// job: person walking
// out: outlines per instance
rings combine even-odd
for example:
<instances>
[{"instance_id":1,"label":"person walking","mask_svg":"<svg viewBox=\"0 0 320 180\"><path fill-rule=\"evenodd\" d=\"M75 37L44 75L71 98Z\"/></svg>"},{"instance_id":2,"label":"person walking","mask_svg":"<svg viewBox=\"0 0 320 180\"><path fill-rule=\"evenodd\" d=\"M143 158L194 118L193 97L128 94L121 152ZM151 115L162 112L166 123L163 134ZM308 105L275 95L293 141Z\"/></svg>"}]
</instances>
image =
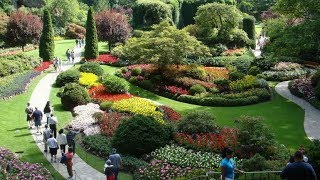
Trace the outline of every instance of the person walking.
<instances>
[{"instance_id":1,"label":"person walking","mask_svg":"<svg viewBox=\"0 0 320 180\"><path fill-rule=\"evenodd\" d=\"M25 112L27 116L28 128L31 129L32 127L32 122L33 118L32 117L33 109L30 104L31 103L27 103L27 108L26 106Z\"/></svg>"},{"instance_id":2,"label":"person walking","mask_svg":"<svg viewBox=\"0 0 320 180\"><path fill-rule=\"evenodd\" d=\"M222 153L222 158L223 158L220 164L221 170L221 180L234 180L234 171L236 171L240 173L244 173L244 171L242 171L236 168L235 165L234 161L232 157L233 157L233 151L229 148L225 148Z\"/></svg>"},{"instance_id":3,"label":"person walking","mask_svg":"<svg viewBox=\"0 0 320 180\"><path fill-rule=\"evenodd\" d=\"M317 177L315 172L313 168L309 163L305 162L303 162L303 153L299 150L300 151L296 151L294 155L294 160L295 162L287 164L287 165L283 170L280 175L281 179L294 180L317 180Z\"/></svg>"},{"instance_id":4,"label":"person walking","mask_svg":"<svg viewBox=\"0 0 320 180\"><path fill-rule=\"evenodd\" d=\"M66 136L68 145L68 147L72 147L73 153L74 155L75 153L75 138L77 133L73 130L72 126L69 126L68 129L69 131Z\"/></svg>"},{"instance_id":5,"label":"person walking","mask_svg":"<svg viewBox=\"0 0 320 180\"><path fill-rule=\"evenodd\" d=\"M73 50L72 49L71 54L72 63L74 63L75 58L75 54Z\"/></svg>"},{"instance_id":6,"label":"person walking","mask_svg":"<svg viewBox=\"0 0 320 180\"><path fill-rule=\"evenodd\" d=\"M49 146L49 151L51 155L51 162L57 162L56 159L57 151L59 147L57 141L53 136L51 133L50 136L48 137L51 137L47 140L48 148Z\"/></svg>"},{"instance_id":7,"label":"person walking","mask_svg":"<svg viewBox=\"0 0 320 180\"><path fill-rule=\"evenodd\" d=\"M104 173L106 176L106 180L115 180L115 175L114 171L115 173L115 168L112 164L110 159L109 159L105 162L104 169Z\"/></svg>"},{"instance_id":8,"label":"person walking","mask_svg":"<svg viewBox=\"0 0 320 180\"><path fill-rule=\"evenodd\" d=\"M42 134L43 133L38 130L40 130L41 122L43 115L43 113L36 107L35 106L35 110L32 115L33 119L34 119L35 125L37 129L37 133L41 132L40 133Z\"/></svg>"},{"instance_id":9,"label":"person walking","mask_svg":"<svg viewBox=\"0 0 320 180\"><path fill-rule=\"evenodd\" d=\"M61 72L62 70L62 62L61 58L58 58L57 63L57 68L58 72Z\"/></svg>"},{"instance_id":10,"label":"person walking","mask_svg":"<svg viewBox=\"0 0 320 180\"><path fill-rule=\"evenodd\" d=\"M65 148L67 144L67 140L66 136L63 132L63 129L61 129L57 132L59 133L57 137L57 141L60 147L61 153L64 154L65 152Z\"/></svg>"},{"instance_id":11,"label":"person walking","mask_svg":"<svg viewBox=\"0 0 320 180\"><path fill-rule=\"evenodd\" d=\"M53 109L50 104L50 100L49 102L48 100L43 111L46 116L47 120L46 122L48 125L48 121L50 117L53 110Z\"/></svg>"},{"instance_id":12,"label":"person walking","mask_svg":"<svg viewBox=\"0 0 320 180\"><path fill-rule=\"evenodd\" d=\"M71 58L71 56L70 49L67 49L66 53L67 59L68 64L69 63Z\"/></svg>"},{"instance_id":13,"label":"person walking","mask_svg":"<svg viewBox=\"0 0 320 180\"><path fill-rule=\"evenodd\" d=\"M111 162L114 167L114 170L115 180L117 180L118 172L119 174L119 169L121 168L122 164L122 160L120 154L117 153L115 148L112 149L112 153L109 157L109 158Z\"/></svg>"},{"instance_id":14,"label":"person walking","mask_svg":"<svg viewBox=\"0 0 320 180\"><path fill-rule=\"evenodd\" d=\"M73 153L73 149L70 147L69 146L68 151L65 155L66 157L66 163L65 163L67 167L67 170L69 175L68 179L72 179L73 175L72 167L73 165L73 155L74 157Z\"/></svg>"},{"instance_id":15,"label":"person walking","mask_svg":"<svg viewBox=\"0 0 320 180\"><path fill-rule=\"evenodd\" d=\"M44 148L44 152L46 152L47 154L48 150L48 146L47 141L50 137L51 133L51 131L52 130L48 129L48 125L46 123L45 128L43 131L43 136Z\"/></svg>"},{"instance_id":16,"label":"person walking","mask_svg":"<svg viewBox=\"0 0 320 180\"><path fill-rule=\"evenodd\" d=\"M55 117L52 113L50 118L49 116L48 123L50 128L53 134L54 138L56 138L57 132L57 127L56 129L57 125L57 121L58 123L57 117Z\"/></svg>"}]
</instances>

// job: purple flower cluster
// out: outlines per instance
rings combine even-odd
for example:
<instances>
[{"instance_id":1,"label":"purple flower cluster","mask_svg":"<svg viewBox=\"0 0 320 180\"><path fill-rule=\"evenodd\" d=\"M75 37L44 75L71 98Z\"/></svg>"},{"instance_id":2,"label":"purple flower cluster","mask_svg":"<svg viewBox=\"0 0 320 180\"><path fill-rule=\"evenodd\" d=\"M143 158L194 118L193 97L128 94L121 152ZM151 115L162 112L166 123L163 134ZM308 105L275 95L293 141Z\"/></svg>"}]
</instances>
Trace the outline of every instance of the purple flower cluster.
<instances>
[{"instance_id":1,"label":"purple flower cluster","mask_svg":"<svg viewBox=\"0 0 320 180\"><path fill-rule=\"evenodd\" d=\"M172 179L179 177L183 177L189 172L193 169L190 167L183 168L178 166L172 165L164 161L157 160L153 160L148 166L140 168L138 171L138 177L142 179L159 179L163 180Z\"/></svg>"},{"instance_id":2,"label":"purple flower cluster","mask_svg":"<svg viewBox=\"0 0 320 180\"><path fill-rule=\"evenodd\" d=\"M23 162L18 159L17 156L7 149L3 148L0 147L0 178L2 175L6 179L26 179L39 180L43 180L50 179L51 175L49 171L46 169L40 164L36 163L37 164L32 164L28 162ZM6 170L8 165L12 168L8 171Z\"/></svg>"},{"instance_id":3,"label":"purple flower cluster","mask_svg":"<svg viewBox=\"0 0 320 180\"><path fill-rule=\"evenodd\" d=\"M296 95L307 99L308 100L315 97L315 94L313 86L312 88L311 79L309 78L299 78L301 79L296 79L292 81L290 88L291 92Z\"/></svg>"}]
</instances>

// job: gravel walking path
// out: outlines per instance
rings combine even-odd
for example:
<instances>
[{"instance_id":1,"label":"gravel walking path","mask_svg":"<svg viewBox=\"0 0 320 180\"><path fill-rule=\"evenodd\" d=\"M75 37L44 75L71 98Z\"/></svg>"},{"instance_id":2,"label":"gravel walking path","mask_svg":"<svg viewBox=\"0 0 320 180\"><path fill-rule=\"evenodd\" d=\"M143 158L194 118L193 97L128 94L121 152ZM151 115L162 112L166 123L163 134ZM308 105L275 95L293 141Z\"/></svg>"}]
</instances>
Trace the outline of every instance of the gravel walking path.
<instances>
[{"instance_id":1,"label":"gravel walking path","mask_svg":"<svg viewBox=\"0 0 320 180\"><path fill-rule=\"evenodd\" d=\"M288 86L289 81L285 81L280 83L276 85L275 89L277 93L293 102L303 108L305 112L304 121L304 129L308 138L311 139L320 139L320 111L314 107L308 102L303 99L300 98L295 96L289 91Z\"/></svg>"},{"instance_id":2,"label":"gravel walking path","mask_svg":"<svg viewBox=\"0 0 320 180\"><path fill-rule=\"evenodd\" d=\"M56 78L59 73L55 72L51 72L43 78L40 81L37 85L32 94L29 102L30 102L32 107L38 107L41 112L44 108L46 103L49 99L52 84L54 83ZM105 180L105 175L99 172L87 164L76 154L75 155L73 161L73 166L74 174L73 179L86 180ZM39 133L36 133L36 127L30 130L35 141L40 150L44 155L50 163L51 158L50 154L44 152L43 135ZM52 162L53 167L65 178L69 177L68 176L66 166L60 163L59 160L62 157L59 149L57 155L58 161L53 163ZM75 62L79 62L81 55L81 48L74 48L75 56ZM75 64L69 63L64 63L62 66L62 70L64 71L72 67ZM46 116L42 120L42 129L46 123Z\"/></svg>"}]
</instances>

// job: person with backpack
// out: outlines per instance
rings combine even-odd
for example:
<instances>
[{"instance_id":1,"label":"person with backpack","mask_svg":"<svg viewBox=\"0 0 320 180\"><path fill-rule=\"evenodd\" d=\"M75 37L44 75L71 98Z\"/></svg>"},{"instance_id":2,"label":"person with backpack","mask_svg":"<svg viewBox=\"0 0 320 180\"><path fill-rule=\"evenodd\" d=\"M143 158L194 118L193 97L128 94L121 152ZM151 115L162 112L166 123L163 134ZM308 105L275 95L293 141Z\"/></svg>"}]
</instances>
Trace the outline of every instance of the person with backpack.
<instances>
[{"instance_id":1,"label":"person with backpack","mask_svg":"<svg viewBox=\"0 0 320 180\"><path fill-rule=\"evenodd\" d=\"M47 154L48 148L47 141L50 137L51 131L52 130L48 129L48 125L46 123L45 128L43 131L43 136L44 148L44 152L46 152Z\"/></svg>"},{"instance_id":2,"label":"person with backpack","mask_svg":"<svg viewBox=\"0 0 320 180\"><path fill-rule=\"evenodd\" d=\"M27 103L27 108L26 106L25 112L27 116L27 120L29 128L30 130L32 127L32 123L33 117L32 119L33 109L30 105L30 103Z\"/></svg>"},{"instance_id":3,"label":"person with backpack","mask_svg":"<svg viewBox=\"0 0 320 180\"><path fill-rule=\"evenodd\" d=\"M60 129L58 133L59 133L57 139L58 143L60 147L61 153L64 154L65 152L65 148L67 144L67 140L66 136L63 132L63 129Z\"/></svg>"},{"instance_id":4,"label":"person with backpack","mask_svg":"<svg viewBox=\"0 0 320 180\"><path fill-rule=\"evenodd\" d=\"M48 125L48 121L50 117L51 112L52 114L53 109L50 104L50 100L49 102L48 100L43 111L47 118L47 122L46 122Z\"/></svg>"},{"instance_id":5,"label":"person with backpack","mask_svg":"<svg viewBox=\"0 0 320 180\"><path fill-rule=\"evenodd\" d=\"M50 136L48 137L51 137L47 140L48 148L49 146L49 151L51 155L51 162L55 162L56 162L56 158L58 147L59 149L57 141L53 136L51 133ZM54 161L53 160L54 157Z\"/></svg>"},{"instance_id":6,"label":"person with backpack","mask_svg":"<svg viewBox=\"0 0 320 180\"><path fill-rule=\"evenodd\" d=\"M68 151L65 155L65 160L66 158L65 163L66 167L67 165L67 170L69 175L68 179L72 179L73 175L72 167L73 165L73 159L74 153L72 148L70 147L69 146Z\"/></svg>"},{"instance_id":7,"label":"person with backpack","mask_svg":"<svg viewBox=\"0 0 320 180\"><path fill-rule=\"evenodd\" d=\"M48 121L49 127L51 130L53 134L54 138L56 138L57 132L57 127L56 129L57 125L57 121L58 123L57 117L56 117L52 114L51 113L51 117L48 118Z\"/></svg>"},{"instance_id":8,"label":"person with backpack","mask_svg":"<svg viewBox=\"0 0 320 180\"><path fill-rule=\"evenodd\" d=\"M112 149L112 153L109 157L109 158L111 162L114 167L114 170L115 180L119 179L118 178L118 173L122 165L122 160L120 154L117 153L115 148Z\"/></svg>"},{"instance_id":9,"label":"person with backpack","mask_svg":"<svg viewBox=\"0 0 320 180\"><path fill-rule=\"evenodd\" d=\"M69 131L66 136L68 145L68 147L72 147L73 153L74 155L75 153L75 137L77 133L73 130L72 126L70 125L68 128Z\"/></svg>"},{"instance_id":10,"label":"person with backpack","mask_svg":"<svg viewBox=\"0 0 320 180\"><path fill-rule=\"evenodd\" d=\"M106 176L106 180L115 180L115 170L116 172L114 165L113 166L110 159L109 159L105 162L104 169L104 173Z\"/></svg>"}]
</instances>

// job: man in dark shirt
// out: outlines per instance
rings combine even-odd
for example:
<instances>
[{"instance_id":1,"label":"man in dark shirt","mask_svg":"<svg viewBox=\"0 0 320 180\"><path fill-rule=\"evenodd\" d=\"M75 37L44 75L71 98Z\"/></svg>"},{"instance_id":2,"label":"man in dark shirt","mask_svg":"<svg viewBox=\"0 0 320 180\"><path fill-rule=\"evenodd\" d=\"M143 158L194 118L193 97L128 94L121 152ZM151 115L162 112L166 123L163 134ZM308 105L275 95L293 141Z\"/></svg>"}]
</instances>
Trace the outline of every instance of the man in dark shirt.
<instances>
[{"instance_id":1,"label":"man in dark shirt","mask_svg":"<svg viewBox=\"0 0 320 180\"><path fill-rule=\"evenodd\" d=\"M281 175L280 173L281 179L296 180L317 180L317 178L314 170L310 164L305 162L303 162L303 155L301 151L296 151L296 152L294 155L294 161L296 162L290 163L289 163L281 173Z\"/></svg>"},{"instance_id":2,"label":"man in dark shirt","mask_svg":"<svg viewBox=\"0 0 320 180\"><path fill-rule=\"evenodd\" d=\"M41 127L41 122L43 115L43 113L36 107L35 106L35 110L32 115L33 119L34 118L36 129L37 127L37 133L39 133L40 125ZM40 133L42 134L41 131Z\"/></svg>"}]
</instances>

